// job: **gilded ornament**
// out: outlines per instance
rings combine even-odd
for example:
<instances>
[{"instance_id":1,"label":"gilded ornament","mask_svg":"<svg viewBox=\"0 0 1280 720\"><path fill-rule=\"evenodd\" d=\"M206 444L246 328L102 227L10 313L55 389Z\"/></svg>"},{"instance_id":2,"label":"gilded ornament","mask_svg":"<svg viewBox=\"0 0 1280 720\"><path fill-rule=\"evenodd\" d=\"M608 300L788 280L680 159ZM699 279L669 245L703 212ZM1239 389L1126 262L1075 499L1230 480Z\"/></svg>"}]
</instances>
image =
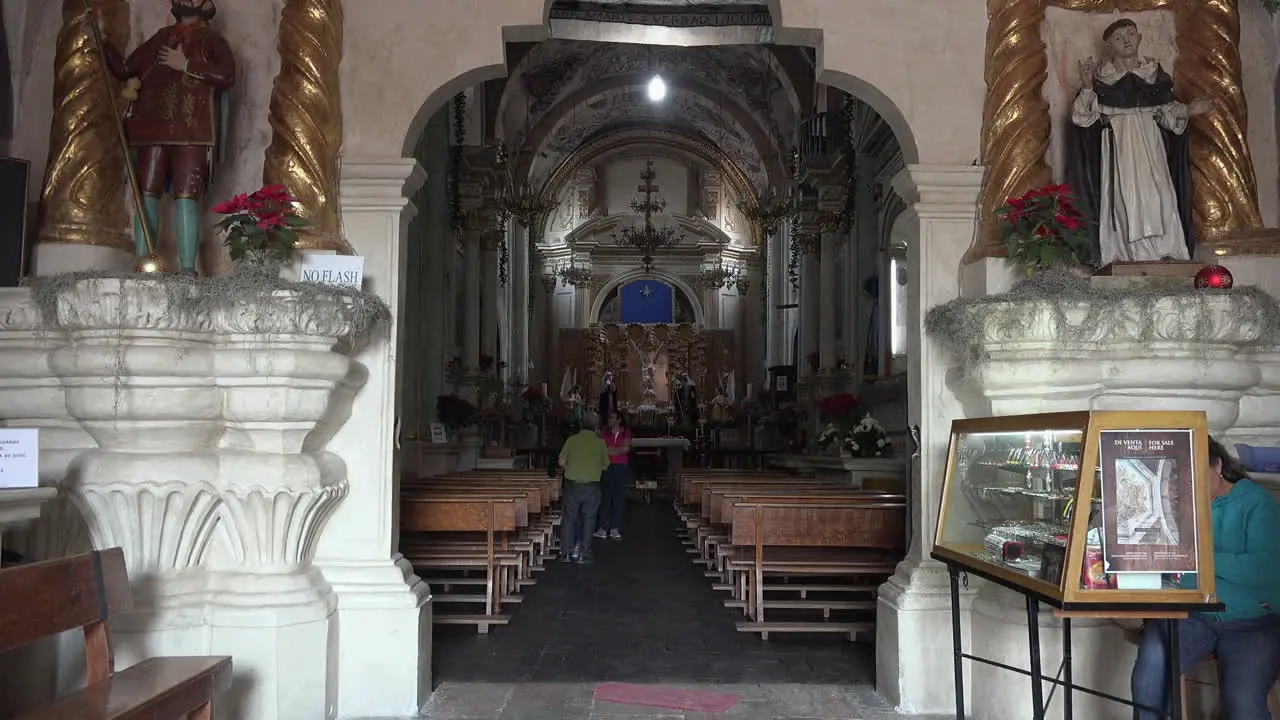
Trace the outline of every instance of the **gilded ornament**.
<instances>
[{"instance_id":1,"label":"gilded ornament","mask_svg":"<svg viewBox=\"0 0 1280 720\"><path fill-rule=\"evenodd\" d=\"M1046 7L1098 13L1168 10L1174 13L1179 51L1173 74L1178 97L1212 99L1213 106L1209 113L1194 120L1187 131L1190 135L1195 223L1199 245L1214 244L1227 238L1263 234L1252 164L1246 138L1247 111L1241 81L1239 0L989 0L985 74L987 93L984 107L981 157L988 174L980 202L981 230L964 261L1003 256L1000 221L995 212L1007 199L1052 182L1052 171L1045 159L1051 136L1050 108L1042 93L1049 66L1041 31Z\"/></svg>"},{"instance_id":2,"label":"gilded ornament","mask_svg":"<svg viewBox=\"0 0 1280 720\"><path fill-rule=\"evenodd\" d=\"M43 216L39 233L39 242L96 245L133 252L133 245L127 232L128 217L125 201L125 161L111 109L111 94L119 91L113 84L104 84L103 60L94 43L84 0L63 0L62 25L58 35L55 56L53 107L48 161L42 193ZM127 0L93 0L92 6L107 39L121 45L129 36L129 5Z\"/></svg>"},{"instance_id":3,"label":"gilded ornament","mask_svg":"<svg viewBox=\"0 0 1280 720\"><path fill-rule=\"evenodd\" d=\"M298 248L302 250L327 250L351 255L355 251L342 236L339 212L339 160L343 131L339 68L343 43L343 12L340 0L287 0L282 11L279 29L279 49L281 68L274 81L269 110L272 140L266 152L263 174L266 183L284 185L297 199L303 215L311 222L311 226L299 234Z\"/></svg>"}]
</instances>

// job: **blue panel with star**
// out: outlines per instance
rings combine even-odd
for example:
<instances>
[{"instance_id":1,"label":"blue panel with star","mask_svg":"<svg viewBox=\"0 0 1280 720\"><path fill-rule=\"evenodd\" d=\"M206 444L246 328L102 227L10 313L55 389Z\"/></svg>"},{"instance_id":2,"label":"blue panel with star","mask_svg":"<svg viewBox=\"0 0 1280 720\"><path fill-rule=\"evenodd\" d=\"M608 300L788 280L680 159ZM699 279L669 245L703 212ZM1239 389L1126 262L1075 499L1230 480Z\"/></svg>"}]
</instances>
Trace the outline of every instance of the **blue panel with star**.
<instances>
[{"instance_id":1,"label":"blue panel with star","mask_svg":"<svg viewBox=\"0 0 1280 720\"><path fill-rule=\"evenodd\" d=\"M673 288L665 283L650 279L633 281L620 286L619 293L621 322L627 324L633 323L648 324L672 323L674 314Z\"/></svg>"}]
</instances>

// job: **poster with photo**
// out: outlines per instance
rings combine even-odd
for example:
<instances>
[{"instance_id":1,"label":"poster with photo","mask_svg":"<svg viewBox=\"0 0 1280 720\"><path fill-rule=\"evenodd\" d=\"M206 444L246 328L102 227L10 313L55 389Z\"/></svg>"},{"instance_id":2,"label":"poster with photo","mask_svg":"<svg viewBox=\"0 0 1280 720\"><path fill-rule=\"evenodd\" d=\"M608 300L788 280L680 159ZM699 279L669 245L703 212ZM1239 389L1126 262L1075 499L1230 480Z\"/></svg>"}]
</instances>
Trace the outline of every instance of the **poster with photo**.
<instances>
[{"instance_id":1,"label":"poster with photo","mask_svg":"<svg viewBox=\"0 0 1280 720\"><path fill-rule=\"evenodd\" d=\"M1194 433L1190 430L1109 430L1100 432L1099 445L1103 525L1103 560L1106 573L1197 573L1197 546L1194 492Z\"/></svg>"}]
</instances>

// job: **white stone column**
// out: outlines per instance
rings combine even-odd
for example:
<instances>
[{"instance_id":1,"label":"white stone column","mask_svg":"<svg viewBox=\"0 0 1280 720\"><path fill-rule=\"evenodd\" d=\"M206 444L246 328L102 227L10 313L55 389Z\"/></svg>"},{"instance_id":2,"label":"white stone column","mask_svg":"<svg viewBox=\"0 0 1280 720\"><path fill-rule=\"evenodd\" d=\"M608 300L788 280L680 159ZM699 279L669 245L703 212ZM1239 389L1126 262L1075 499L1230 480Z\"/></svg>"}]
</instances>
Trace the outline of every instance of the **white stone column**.
<instances>
[{"instance_id":1,"label":"white stone column","mask_svg":"<svg viewBox=\"0 0 1280 720\"><path fill-rule=\"evenodd\" d=\"M923 321L929 309L959 296L958 268L975 230L976 206L984 172L982 167L911 165L896 177L892 185L910 207L904 218L916 220L918 228L909 245L908 351L910 358L908 423L921 426L923 449L910 462L909 494L912 536L908 553L892 578L879 588L877 620L877 688L904 713L941 713L954 711L953 657L951 653L951 606L948 575L945 566L928 558L933 541L952 419L963 417L963 409L945 381L951 358L939 343L925 334ZM963 596L964 642L968 643L968 608L972 595L966 592Z\"/></svg>"},{"instance_id":2,"label":"white stone column","mask_svg":"<svg viewBox=\"0 0 1280 720\"><path fill-rule=\"evenodd\" d=\"M783 292L782 283L785 283L786 259L779 251L784 231L780 229L766 240L766 271L761 279L763 285L761 289L767 295L767 306L764 311L765 315L766 358L765 363L766 368L782 364L781 359L785 357L782 345L783 336L785 331L781 312L775 308L782 303Z\"/></svg>"},{"instance_id":3,"label":"white stone column","mask_svg":"<svg viewBox=\"0 0 1280 720\"><path fill-rule=\"evenodd\" d=\"M803 379L810 378L813 374L807 358L810 353L818 351L820 314L819 306L821 302L820 287L818 248L819 243L817 235L807 233L797 239L801 246L800 289L800 345L796 360L799 370L799 376Z\"/></svg>"},{"instance_id":4,"label":"white stone column","mask_svg":"<svg viewBox=\"0 0 1280 720\"><path fill-rule=\"evenodd\" d=\"M465 229L464 233L463 266L463 321L464 325L463 340L463 361L464 369L469 372L478 368L481 349L480 329L481 325L481 303L482 251L478 229Z\"/></svg>"},{"instance_id":5,"label":"white stone column","mask_svg":"<svg viewBox=\"0 0 1280 720\"><path fill-rule=\"evenodd\" d=\"M510 250L510 274L512 309L509 317L512 326L510 355L512 364L509 370L512 377L518 377L526 383L530 381L529 365L530 287L530 265L528 232L516 223L509 234Z\"/></svg>"},{"instance_id":6,"label":"white stone column","mask_svg":"<svg viewBox=\"0 0 1280 720\"><path fill-rule=\"evenodd\" d=\"M821 235L819 280L818 285L818 348L820 369L828 371L834 370L837 362L836 321L839 298L837 297L836 256L839 251L839 236L837 232L824 232Z\"/></svg>"},{"instance_id":7,"label":"white stone column","mask_svg":"<svg viewBox=\"0 0 1280 720\"><path fill-rule=\"evenodd\" d=\"M341 194L342 221L350 243L364 259L367 288L379 294L393 310L393 324L389 338L369 344L355 358L363 374L349 378L355 384L349 419L329 443L329 449L346 465L350 487L348 498L332 518L317 548L315 561L337 597L337 662L331 673L337 678L336 709L338 717L413 716L430 695L431 612L429 588L413 572L412 566L398 551L398 458L394 448L394 419L398 400L397 383L398 327L402 322L406 226L414 210L405 200L426 177L414 160L347 158L342 165Z\"/></svg>"},{"instance_id":8,"label":"white stone column","mask_svg":"<svg viewBox=\"0 0 1280 720\"><path fill-rule=\"evenodd\" d=\"M496 368L498 357L497 348L498 326L498 306L502 299L499 292L499 256L498 249L502 236L493 228L486 227L482 232L482 278L479 302L481 308L480 325L480 353L492 358Z\"/></svg>"}]
</instances>

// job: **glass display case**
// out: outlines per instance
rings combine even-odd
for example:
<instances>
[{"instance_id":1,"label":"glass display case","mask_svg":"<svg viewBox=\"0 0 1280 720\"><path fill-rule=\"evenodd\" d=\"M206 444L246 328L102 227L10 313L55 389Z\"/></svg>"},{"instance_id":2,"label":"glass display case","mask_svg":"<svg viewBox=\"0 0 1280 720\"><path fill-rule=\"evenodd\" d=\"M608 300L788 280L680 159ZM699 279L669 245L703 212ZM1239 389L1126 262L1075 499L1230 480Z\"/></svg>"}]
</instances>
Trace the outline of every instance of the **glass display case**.
<instances>
[{"instance_id":1,"label":"glass display case","mask_svg":"<svg viewBox=\"0 0 1280 720\"><path fill-rule=\"evenodd\" d=\"M1207 424L1203 412L1095 411L956 420L953 425L933 553L935 558L1013 588L1034 594L1058 607L1137 604L1200 606L1214 602Z\"/></svg>"}]
</instances>

